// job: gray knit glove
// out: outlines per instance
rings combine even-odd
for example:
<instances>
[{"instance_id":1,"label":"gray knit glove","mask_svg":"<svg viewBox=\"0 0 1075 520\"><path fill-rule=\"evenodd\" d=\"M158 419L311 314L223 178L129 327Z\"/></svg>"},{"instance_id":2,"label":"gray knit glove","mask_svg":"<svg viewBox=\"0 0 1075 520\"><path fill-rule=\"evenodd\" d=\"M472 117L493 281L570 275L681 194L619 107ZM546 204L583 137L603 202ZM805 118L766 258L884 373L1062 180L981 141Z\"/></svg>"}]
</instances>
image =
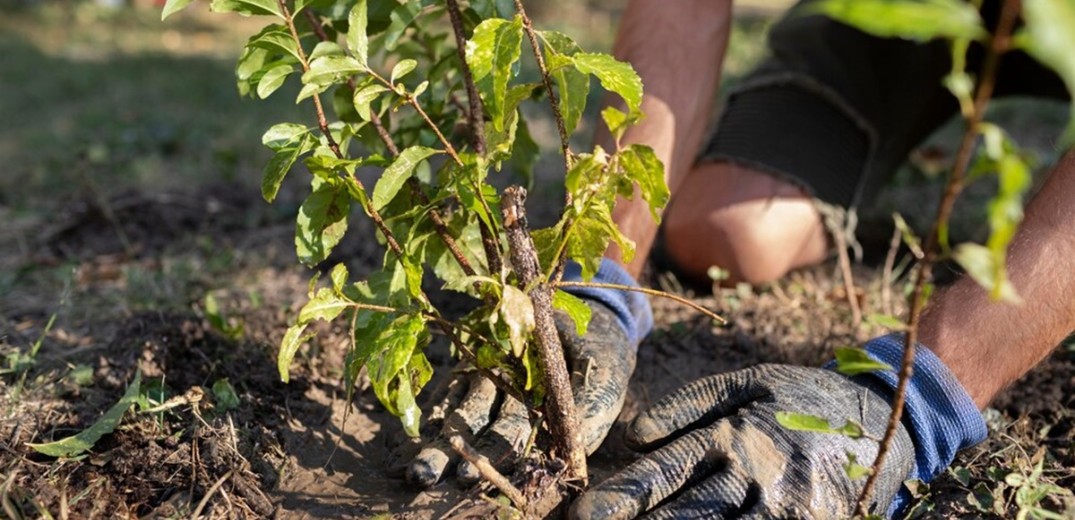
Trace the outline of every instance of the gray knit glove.
<instances>
[{"instance_id":1,"label":"gray knit glove","mask_svg":"<svg viewBox=\"0 0 1075 520\"><path fill-rule=\"evenodd\" d=\"M572 519L630 519L649 511L647 518L850 518L866 478L850 480L844 467L852 453L862 466L870 466L876 455L878 442L864 438L855 440L842 435L788 430L776 422L775 414L782 411L821 416L838 428L851 418L875 439L882 436L892 407L877 392L885 392L884 387L868 388L854 380L825 369L777 365L761 365L747 369L700 379L663 398L633 421L626 434L627 445L638 448L662 446L585 493L571 508ZM874 492L871 512L883 515L914 464L915 450L907 431L901 426L894 440Z\"/></svg>"},{"instance_id":2,"label":"gray knit glove","mask_svg":"<svg viewBox=\"0 0 1075 520\"><path fill-rule=\"evenodd\" d=\"M476 469L466 461L461 462L447 442L452 436L459 435L484 455L502 472L510 471L531 433L527 412L523 404L497 390L492 383L473 372L457 384L443 405L443 426L412 460L400 452L395 455L410 461L404 468L408 482L424 487L433 486L458 463L456 474L462 484L475 483L480 477ZM564 314L556 312L556 323L571 371L576 405L581 418L581 431L588 453L595 451L602 442L622 408L629 380L635 365L637 341L631 342L615 313L603 304L586 300L593 314L585 337L578 336L574 322Z\"/></svg>"}]
</instances>

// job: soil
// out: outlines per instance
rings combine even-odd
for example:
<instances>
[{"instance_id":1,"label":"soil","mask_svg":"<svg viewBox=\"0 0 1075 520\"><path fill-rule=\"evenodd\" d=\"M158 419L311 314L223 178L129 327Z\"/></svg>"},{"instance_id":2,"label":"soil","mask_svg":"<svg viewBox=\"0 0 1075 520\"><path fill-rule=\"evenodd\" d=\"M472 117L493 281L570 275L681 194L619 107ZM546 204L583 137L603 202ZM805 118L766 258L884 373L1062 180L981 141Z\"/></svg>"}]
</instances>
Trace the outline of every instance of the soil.
<instances>
[{"instance_id":1,"label":"soil","mask_svg":"<svg viewBox=\"0 0 1075 520\"><path fill-rule=\"evenodd\" d=\"M487 485L464 489L449 481L423 493L388 475L390 446L403 435L399 423L363 388L349 404L340 380L346 341L342 328L326 325L297 358L288 384L280 382L274 355L288 320L305 300L308 272L292 260L290 216L271 213L248 186L224 185L188 194L123 193L106 201L76 200L52 222L15 218L0 236L0 267L12 277L0 280L0 353L25 352L42 336L42 347L23 382L17 373L0 377L5 412L0 423L0 504L8 516L179 518L197 513L210 518L481 518L498 510ZM621 442L624 424L648 404L693 378L767 362L815 365L830 358L835 347L860 343L882 331L867 324L855 325L835 260L761 288L739 287L693 292L669 273L654 269L648 275L650 285L691 297L727 319L723 326L669 300L654 300L657 329L642 344L626 407L608 440L591 459L593 478L598 481L637 456ZM989 415L993 432L988 442L962 454L953 467L967 469L965 480L956 471L937 480L922 503L931 518L989 517L966 500L969 491L984 486L1001 494L995 517L1015 516L1015 492L1001 482L1008 471L1030 471L1040 459L1046 480L1066 490L1075 486L1075 349L1060 346L1051 357L997 399ZM34 452L26 443L56 440L87 427L122 394L138 370L147 394L179 405L162 412L129 414L115 433L103 437L86 456L60 461ZM369 226L358 218L334 258L346 260L355 277L369 271L382 257ZM882 268L855 264L854 285L865 314L902 310L901 297L882 298ZM217 298L231 328L213 328L201 302L208 292ZM545 471L531 468L512 477L530 488L540 485ZM213 386L226 379L240 402L233 409ZM454 361L437 349L430 356L443 379ZM890 293L900 295L907 280L897 279ZM45 334L46 323L55 312L58 323ZM1062 504L1047 498L1043 505L1058 511ZM80 369L91 377L74 377Z\"/></svg>"}]
</instances>

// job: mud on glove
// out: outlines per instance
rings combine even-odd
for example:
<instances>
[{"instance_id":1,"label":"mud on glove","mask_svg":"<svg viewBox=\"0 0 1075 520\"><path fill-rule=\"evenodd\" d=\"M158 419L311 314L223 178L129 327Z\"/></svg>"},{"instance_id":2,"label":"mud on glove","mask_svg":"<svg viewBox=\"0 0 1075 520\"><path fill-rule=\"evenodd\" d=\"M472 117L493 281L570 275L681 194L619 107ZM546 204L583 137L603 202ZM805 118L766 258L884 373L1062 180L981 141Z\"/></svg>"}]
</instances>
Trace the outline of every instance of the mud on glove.
<instances>
[{"instance_id":1,"label":"mud on glove","mask_svg":"<svg viewBox=\"0 0 1075 520\"><path fill-rule=\"evenodd\" d=\"M648 511L653 518L737 518L741 517L836 518L852 516L864 479L850 479L845 468L853 455L858 464L870 465L878 453L876 440L786 429L774 419L778 411L821 416L837 427L852 418L875 438L883 434L891 408L889 404L896 373L884 372L851 379L830 370L780 365L761 365L744 370L703 378L666 396L636 418L627 431L627 444L643 449L661 447L592 489L572 506L572 518L632 518ZM957 450L983 439L985 431L980 414L946 367L926 349L920 347L908 395L908 416L897 431L875 490L870 512L891 514L906 502L892 503L907 476L931 477L948 465ZM903 349L898 337L887 336L868 343L867 350L877 359L896 366ZM922 446L931 441L936 447Z\"/></svg>"}]
</instances>

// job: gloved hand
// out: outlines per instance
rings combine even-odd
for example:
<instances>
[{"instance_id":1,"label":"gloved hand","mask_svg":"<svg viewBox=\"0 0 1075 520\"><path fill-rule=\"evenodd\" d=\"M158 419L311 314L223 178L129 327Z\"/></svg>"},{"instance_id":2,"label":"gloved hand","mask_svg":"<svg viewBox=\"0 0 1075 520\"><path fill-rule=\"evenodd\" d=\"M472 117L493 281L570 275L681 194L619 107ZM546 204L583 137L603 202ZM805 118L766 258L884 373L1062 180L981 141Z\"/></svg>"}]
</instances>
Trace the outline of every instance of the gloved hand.
<instances>
[{"instance_id":1,"label":"gloved hand","mask_svg":"<svg viewBox=\"0 0 1075 520\"><path fill-rule=\"evenodd\" d=\"M590 519L632 518L650 510L652 518L850 518L865 479L850 480L844 468L852 453L860 465L871 467L877 451L876 441L825 433L794 431L777 424L775 413L783 411L821 416L838 428L851 418L873 437L882 437L891 408L889 402L896 380L895 372L885 371L849 378L829 370L778 365L764 365L698 380L663 398L632 422L625 441L634 447L647 448L670 442L587 492L572 506L571 518ZM891 447L873 495L872 513L893 515L911 498L901 483L910 476L927 482L949 464L958 450L984 440L986 429L980 413L953 375L927 348L917 348L915 370L906 395L905 417ZM902 354L902 336L894 335L873 340L866 346L871 357L897 367ZM665 504L661 502L675 493L679 495Z\"/></svg>"},{"instance_id":2,"label":"gloved hand","mask_svg":"<svg viewBox=\"0 0 1075 520\"><path fill-rule=\"evenodd\" d=\"M595 451L601 444L622 408L629 380L635 365L637 345L653 326L649 301L640 293L596 288L571 288L569 292L583 299L591 310L592 316L585 337L580 337L572 320L564 314L557 312L556 323L572 375L572 384L587 453ZM475 482L481 477L472 465L460 459L447 442L452 436L459 435L489 459L498 470L507 472L522 450L531 433L526 407L517 400L498 391L491 382L475 374L469 374L464 381L457 381L445 403L444 422L439 434L412 459L405 469L407 481L423 487L433 486L458 463L456 476L463 485ZM615 263L605 259L593 281L626 285L637 285L635 281ZM564 280L577 280L581 278L578 264L568 264Z\"/></svg>"}]
</instances>

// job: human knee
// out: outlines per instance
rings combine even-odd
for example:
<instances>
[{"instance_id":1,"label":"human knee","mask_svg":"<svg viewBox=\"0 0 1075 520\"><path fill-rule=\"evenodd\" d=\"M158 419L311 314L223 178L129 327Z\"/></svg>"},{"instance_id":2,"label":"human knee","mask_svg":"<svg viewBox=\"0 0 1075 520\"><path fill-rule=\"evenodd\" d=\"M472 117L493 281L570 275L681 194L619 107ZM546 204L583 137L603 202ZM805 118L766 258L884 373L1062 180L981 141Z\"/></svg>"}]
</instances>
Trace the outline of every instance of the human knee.
<instances>
[{"instance_id":1,"label":"human knee","mask_svg":"<svg viewBox=\"0 0 1075 520\"><path fill-rule=\"evenodd\" d=\"M690 276L696 278L705 278L710 268L716 266L728 273L727 281L731 283L743 282L754 284L769 282L782 277L793 265L797 250L789 244L786 234L775 228L772 222L758 214L758 209L750 204L738 204L733 206L717 209L690 219L681 214L671 214L666 222L666 246L674 262Z\"/></svg>"}]
</instances>

